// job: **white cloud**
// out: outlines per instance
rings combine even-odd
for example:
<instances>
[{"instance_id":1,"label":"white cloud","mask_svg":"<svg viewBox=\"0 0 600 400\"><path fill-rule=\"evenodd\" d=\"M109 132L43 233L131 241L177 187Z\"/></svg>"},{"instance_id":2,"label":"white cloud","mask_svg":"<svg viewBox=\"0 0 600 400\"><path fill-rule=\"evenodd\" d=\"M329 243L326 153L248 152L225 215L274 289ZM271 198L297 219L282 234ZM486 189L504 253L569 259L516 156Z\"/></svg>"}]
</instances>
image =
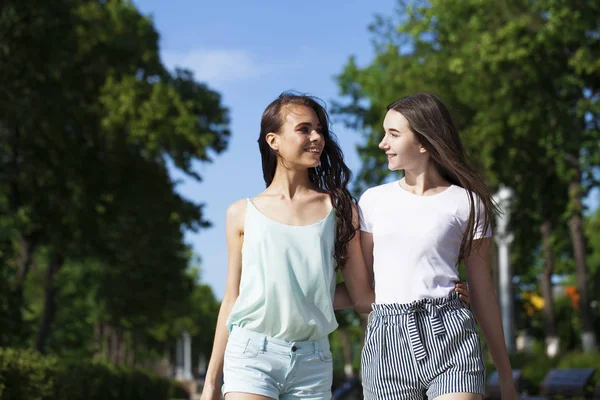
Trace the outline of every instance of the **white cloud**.
<instances>
[{"instance_id":1,"label":"white cloud","mask_svg":"<svg viewBox=\"0 0 600 400\"><path fill-rule=\"evenodd\" d=\"M213 49L196 49L186 52L175 52L167 51L163 52L163 60L167 67L172 70L176 67L179 67L190 70L194 73L195 79L209 83L217 83L238 81L257 77L267 72L267 67L258 65L247 51L241 50Z\"/></svg>"}]
</instances>

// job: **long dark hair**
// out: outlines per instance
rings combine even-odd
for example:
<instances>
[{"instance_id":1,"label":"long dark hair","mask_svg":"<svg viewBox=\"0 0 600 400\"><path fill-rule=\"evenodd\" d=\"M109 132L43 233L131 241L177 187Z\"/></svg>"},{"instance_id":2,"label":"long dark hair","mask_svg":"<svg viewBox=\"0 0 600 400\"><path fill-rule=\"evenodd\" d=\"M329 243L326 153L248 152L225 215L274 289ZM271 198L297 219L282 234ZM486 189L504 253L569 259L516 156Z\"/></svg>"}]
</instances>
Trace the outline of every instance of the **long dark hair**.
<instances>
[{"instance_id":1,"label":"long dark hair","mask_svg":"<svg viewBox=\"0 0 600 400\"><path fill-rule=\"evenodd\" d=\"M321 125L325 146L320 158L320 165L309 169L309 179L317 188L329 194L336 215L336 234L334 258L338 267L343 267L347 259L347 244L355 236L355 230L352 219L352 210L355 200L350 193L347 186L351 177L350 169L346 165L343 158L343 154L337 142L335 135L330 131L328 114L318 98L292 92L283 92L280 96L267 106L262 116L260 135L258 141L262 162L263 175L267 188L272 182L277 166L277 155L266 141L266 135L271 132L278 133L283 125L286 117L284 107L291 105L304 106L313 109Z\"/></svg>"},{"instance_id":2,"label":"long dark hair","mask_svg":"<svg viewBox=\"0 0 600 400\"><path fill-rule=\"evenodd\" d=\"M449 111L438 97L429 93L419 93L398 99L386 108L399 112L406 118L412 131L420 144L426 149L436 169L444 179L453 184L466 189L469 199L470 211L466 230L463 237L458 258L459 263L471 253L475 227L483 222L483 230L491 229L493 215L497 212L497 208L485 183L480 175L468 164L466 155L456 127ZM484 212L476 212L475 207ZM483 213L483 221L479 220Z\"/></svg>"}]
</instances>

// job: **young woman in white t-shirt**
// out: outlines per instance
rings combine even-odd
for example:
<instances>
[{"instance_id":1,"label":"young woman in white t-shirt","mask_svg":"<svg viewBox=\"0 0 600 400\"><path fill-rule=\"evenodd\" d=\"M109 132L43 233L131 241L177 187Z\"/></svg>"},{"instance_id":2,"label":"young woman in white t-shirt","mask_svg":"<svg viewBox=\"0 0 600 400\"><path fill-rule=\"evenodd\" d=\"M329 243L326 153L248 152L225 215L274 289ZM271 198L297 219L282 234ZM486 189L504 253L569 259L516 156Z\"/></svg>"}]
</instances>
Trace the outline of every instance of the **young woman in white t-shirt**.
<instances>
[{"instance_id":1,"label":"young woman in white t-shirt","mask_svg":"<svg viewBox=\"0 0 600 400\"><path fill-rule=\"evenodd\" d=\"M383 124L384 134L379 146L387 154L389 170L404 170L404 176L401 180L371 188L364 193L359 202L361 217L361 244L367 267L374 276L376 300L369 321L362 357L362 372L365 399L450 399L463 400L480 399L485 391L485 373L481 347L473 314L459 302L453 288L458 279L458 266L462 261L466 266L472 309L488 344L498 372L504 399L517 399L503 334L500 312L492 284L488 259L492 217L495 209L489 192L480 176L468 164L458 132L448 110L435 95L423 93L401 98L390 105Z\"/></svg>"}]
</instances>

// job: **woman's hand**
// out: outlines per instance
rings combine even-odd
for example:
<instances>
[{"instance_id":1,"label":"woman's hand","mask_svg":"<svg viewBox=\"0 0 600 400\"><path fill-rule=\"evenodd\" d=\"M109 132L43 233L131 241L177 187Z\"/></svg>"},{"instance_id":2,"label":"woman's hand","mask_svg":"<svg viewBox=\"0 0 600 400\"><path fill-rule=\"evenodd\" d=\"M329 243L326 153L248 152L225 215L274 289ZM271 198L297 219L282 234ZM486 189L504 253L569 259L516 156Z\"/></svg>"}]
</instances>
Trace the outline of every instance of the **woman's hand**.
<instances>
[{"instance_id":1,"label":"woman's hand","mask_svg":"<svg viewBox=\"0 0 600 400\"><path fill-rule=\"evenodd\" d=\"M470 306L470 302L469 291L467 284L464 282L460 281L456 283L455 288L455 292L459 294L459 299L468 307Z\"/></svg>"}]
</instances>

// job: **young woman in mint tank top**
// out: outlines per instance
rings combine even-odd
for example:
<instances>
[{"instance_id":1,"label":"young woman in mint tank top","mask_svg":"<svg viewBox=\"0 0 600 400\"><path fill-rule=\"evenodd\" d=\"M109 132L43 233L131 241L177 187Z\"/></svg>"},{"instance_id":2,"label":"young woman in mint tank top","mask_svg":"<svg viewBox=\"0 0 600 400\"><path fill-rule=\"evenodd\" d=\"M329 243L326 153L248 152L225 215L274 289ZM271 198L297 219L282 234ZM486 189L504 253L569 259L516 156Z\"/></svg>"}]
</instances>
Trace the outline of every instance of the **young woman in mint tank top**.
<instances>
[{"instance_id":1,"label":"young woman in mint tank top","mask_svg":"<svg viewBox=\"0 0 600 400\"><path fill-rule=\"evenodd\" d=\"M267 107L262 116L259 142L266 190L254 197L238 200L227 209L226 232L229 256L226 290L219 314L213 349L202 395L203 400L219 399L222 392L227 400L246 399L331 399L332 363L327 335L337 327L333 308L354 307L361 312L370 311L374 296L360 247L358 212L354 201L347 188L350 172L343 160L342 152L329 129L329 121L324 107L312 97L288 93L284 93ZM336 267L341 268L346 284L336 286ZM225 384L220 387L221 376Z\"/></svg>"},{"instance_id":2,"label":"young woman in mint tank top","mask_svg":"<svg viewBox=\"0 0 600 400\"><path fill-rule=\"evenodd\" d=\"M404 176L401 180L371 188L362 195L359 204L361 216L361 243L367 267L374 275L376 300L369 319L361 363L365 399L415 399L480 400L485 392L485 373L481 348L473 314L461 305L452 291L458 276L457 267L462 261L466 265L473 310L488 345L500 379L503 399L517 399L503 334L499 308L490 277L488 250L491 233L491 219L495 211L491 197L484 182L468 164L458 132L447 109L437 97L431 94L422 93L399 99L390 105L383 123L384 134L379 146L386 154L389 170L403 170Z\"/></svg>"}]
</instances>

